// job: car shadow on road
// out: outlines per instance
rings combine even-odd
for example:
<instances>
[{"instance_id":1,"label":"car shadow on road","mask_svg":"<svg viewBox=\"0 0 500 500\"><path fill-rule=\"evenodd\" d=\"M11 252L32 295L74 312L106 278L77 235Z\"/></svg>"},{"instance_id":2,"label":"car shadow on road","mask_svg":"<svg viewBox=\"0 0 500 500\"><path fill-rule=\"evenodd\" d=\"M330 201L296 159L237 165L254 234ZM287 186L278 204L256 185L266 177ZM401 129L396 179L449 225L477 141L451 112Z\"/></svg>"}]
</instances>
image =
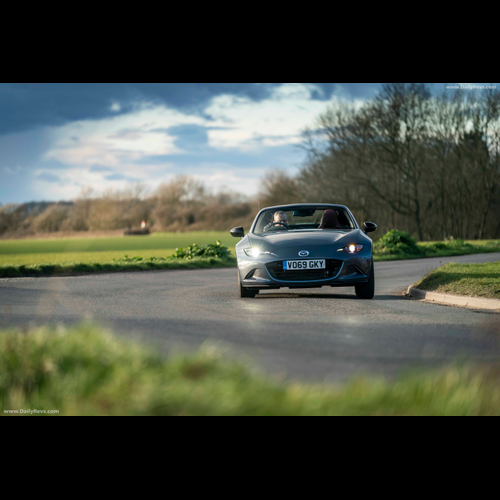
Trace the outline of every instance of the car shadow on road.
<instances>
[{"instance_id":1,"label":"car shadow on road","mask_svg":"<svg viewBox=\"0 0 500 500\"><path fill-rule=\"evenodd\" d=\"M327 293L315 294L293 293L287 292L289 293L271 293L259 294L254 298L259 300L268 299L288 299L292 298L301 299L337 299L356 300L360 300L356 295L338 294L325 294ZM403 300L406 298L401 295L376 295L371 301L384 300Z\"/></svg>"}]
</instances>

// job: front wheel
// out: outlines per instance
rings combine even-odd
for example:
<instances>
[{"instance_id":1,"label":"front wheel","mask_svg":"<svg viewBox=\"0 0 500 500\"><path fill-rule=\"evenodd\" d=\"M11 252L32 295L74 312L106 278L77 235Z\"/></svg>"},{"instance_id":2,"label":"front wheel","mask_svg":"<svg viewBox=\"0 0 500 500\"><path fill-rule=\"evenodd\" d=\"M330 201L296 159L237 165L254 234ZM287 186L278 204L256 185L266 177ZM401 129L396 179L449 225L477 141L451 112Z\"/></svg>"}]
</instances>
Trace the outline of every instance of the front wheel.
<instances>
[{"instance_id":1,"label":"front wheel","mask_svg":"<svg viewBox=\"0 0 500 500\"><path fill-rule=\"evenodd\" d=\"M366 284L360 285L355 287L355 291L358 298L363 299L373 299L375 291L375 281L374 264L372 258L371 267L371 271L370 275L369 280Z\"/></svg>"},{"instance_id":2,"label":"front wheel","mask_svg":"<svg viewBox=\"0 0 500 500\"><path fill-rule=\"evenodd\" d=\"M254 298L258 292L248 288L242 286L240 276L238 271L238 284L241 298Z\"/></svg>"}]
</instances>

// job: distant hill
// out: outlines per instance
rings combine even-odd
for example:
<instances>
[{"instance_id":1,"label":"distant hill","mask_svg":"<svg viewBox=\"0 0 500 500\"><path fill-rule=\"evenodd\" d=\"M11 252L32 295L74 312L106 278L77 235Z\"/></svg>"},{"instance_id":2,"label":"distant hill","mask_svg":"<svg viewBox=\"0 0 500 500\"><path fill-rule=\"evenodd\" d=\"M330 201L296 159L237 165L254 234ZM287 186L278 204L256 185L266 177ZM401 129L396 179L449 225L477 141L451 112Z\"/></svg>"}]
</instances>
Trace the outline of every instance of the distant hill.
<instances>
[{"instance_id":1,"label":"distant hill","mask_svg":"<svg viewBox=\"0 0 500 500\"><path fill-rule=\"evenodd\" d=\"M27 234L32 234L40 229L40 222L45 222L39 220L42 215L51 212L51 219L52 218L56 219L56 227L48 227L48 231L59 230L59 222L68 216L70 212L74 210L75 202L32 202L21 204L6 204L0 206L0 236L4 235L15 236L23 236ZM52 217L54 214L60 214L59 217Z\"/></svg>"},{"instance_id":2,"label":"distant hill","mask_svg":"<svg viewBox=\"0 0 500 500\"><path fill-rule=\"evenodd\" d=\"M44 201L40 202L31 202L20 205L19 208L28 216L35 216L40 214L50 207L55 205L63 207L72 207L76 204L73 202L47 202Z\"/></svg>"}]
</instances>

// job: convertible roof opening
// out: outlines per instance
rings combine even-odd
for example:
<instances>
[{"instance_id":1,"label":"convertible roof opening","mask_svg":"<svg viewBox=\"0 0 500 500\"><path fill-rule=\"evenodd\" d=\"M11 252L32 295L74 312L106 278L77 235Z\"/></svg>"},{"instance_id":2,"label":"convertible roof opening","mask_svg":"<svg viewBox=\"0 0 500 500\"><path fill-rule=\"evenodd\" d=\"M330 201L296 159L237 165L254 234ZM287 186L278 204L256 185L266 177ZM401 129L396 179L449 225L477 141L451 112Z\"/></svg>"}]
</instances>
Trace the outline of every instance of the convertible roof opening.
<instances>
[{"instance_id":1,"label":"convertible roof opening","mask_svg":"<svg viewBox=\"0 0 500 500\"><path fill-rule=\"evenodd\" d=\"M274 207L261 211L254 225L253 232L255 234L264 235L270 233L290 232L325 231L337 231L357 229L356 223L348 210L344 206L326 205L299 205L297 206L290 206Z\"/></svg>"}]
</instances>

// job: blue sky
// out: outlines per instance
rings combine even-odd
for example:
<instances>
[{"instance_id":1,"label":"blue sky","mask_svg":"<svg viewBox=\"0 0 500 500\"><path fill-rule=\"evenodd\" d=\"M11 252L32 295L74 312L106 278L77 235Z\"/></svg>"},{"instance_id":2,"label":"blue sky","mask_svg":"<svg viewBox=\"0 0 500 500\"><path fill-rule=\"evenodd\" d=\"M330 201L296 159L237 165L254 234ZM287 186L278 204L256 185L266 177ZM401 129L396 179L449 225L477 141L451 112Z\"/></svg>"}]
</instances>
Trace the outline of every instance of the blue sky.
<instances>
[{"instance_id":1,"label":"blue sky","mask_svg":"<svg viewBox=\"0 0 500 500\"><path fill-rule=\"evenodd\" d=\"M0 200L1 204L46 200L69 200L77 196L83 187L92 187L96 193L111 189L122 189L133 183L141 182L151 192L160 184L179 174L194 175L215 191L224 188L252 195L257 192L260 180L268 170L278 168L294 173L303 161L303 154L297 146L303 129L314 124L315 118L334 100L365 100L376 94L382 84L378 83L184 83L150 84L0 84Z\"/></svg>"}]
</instances>

